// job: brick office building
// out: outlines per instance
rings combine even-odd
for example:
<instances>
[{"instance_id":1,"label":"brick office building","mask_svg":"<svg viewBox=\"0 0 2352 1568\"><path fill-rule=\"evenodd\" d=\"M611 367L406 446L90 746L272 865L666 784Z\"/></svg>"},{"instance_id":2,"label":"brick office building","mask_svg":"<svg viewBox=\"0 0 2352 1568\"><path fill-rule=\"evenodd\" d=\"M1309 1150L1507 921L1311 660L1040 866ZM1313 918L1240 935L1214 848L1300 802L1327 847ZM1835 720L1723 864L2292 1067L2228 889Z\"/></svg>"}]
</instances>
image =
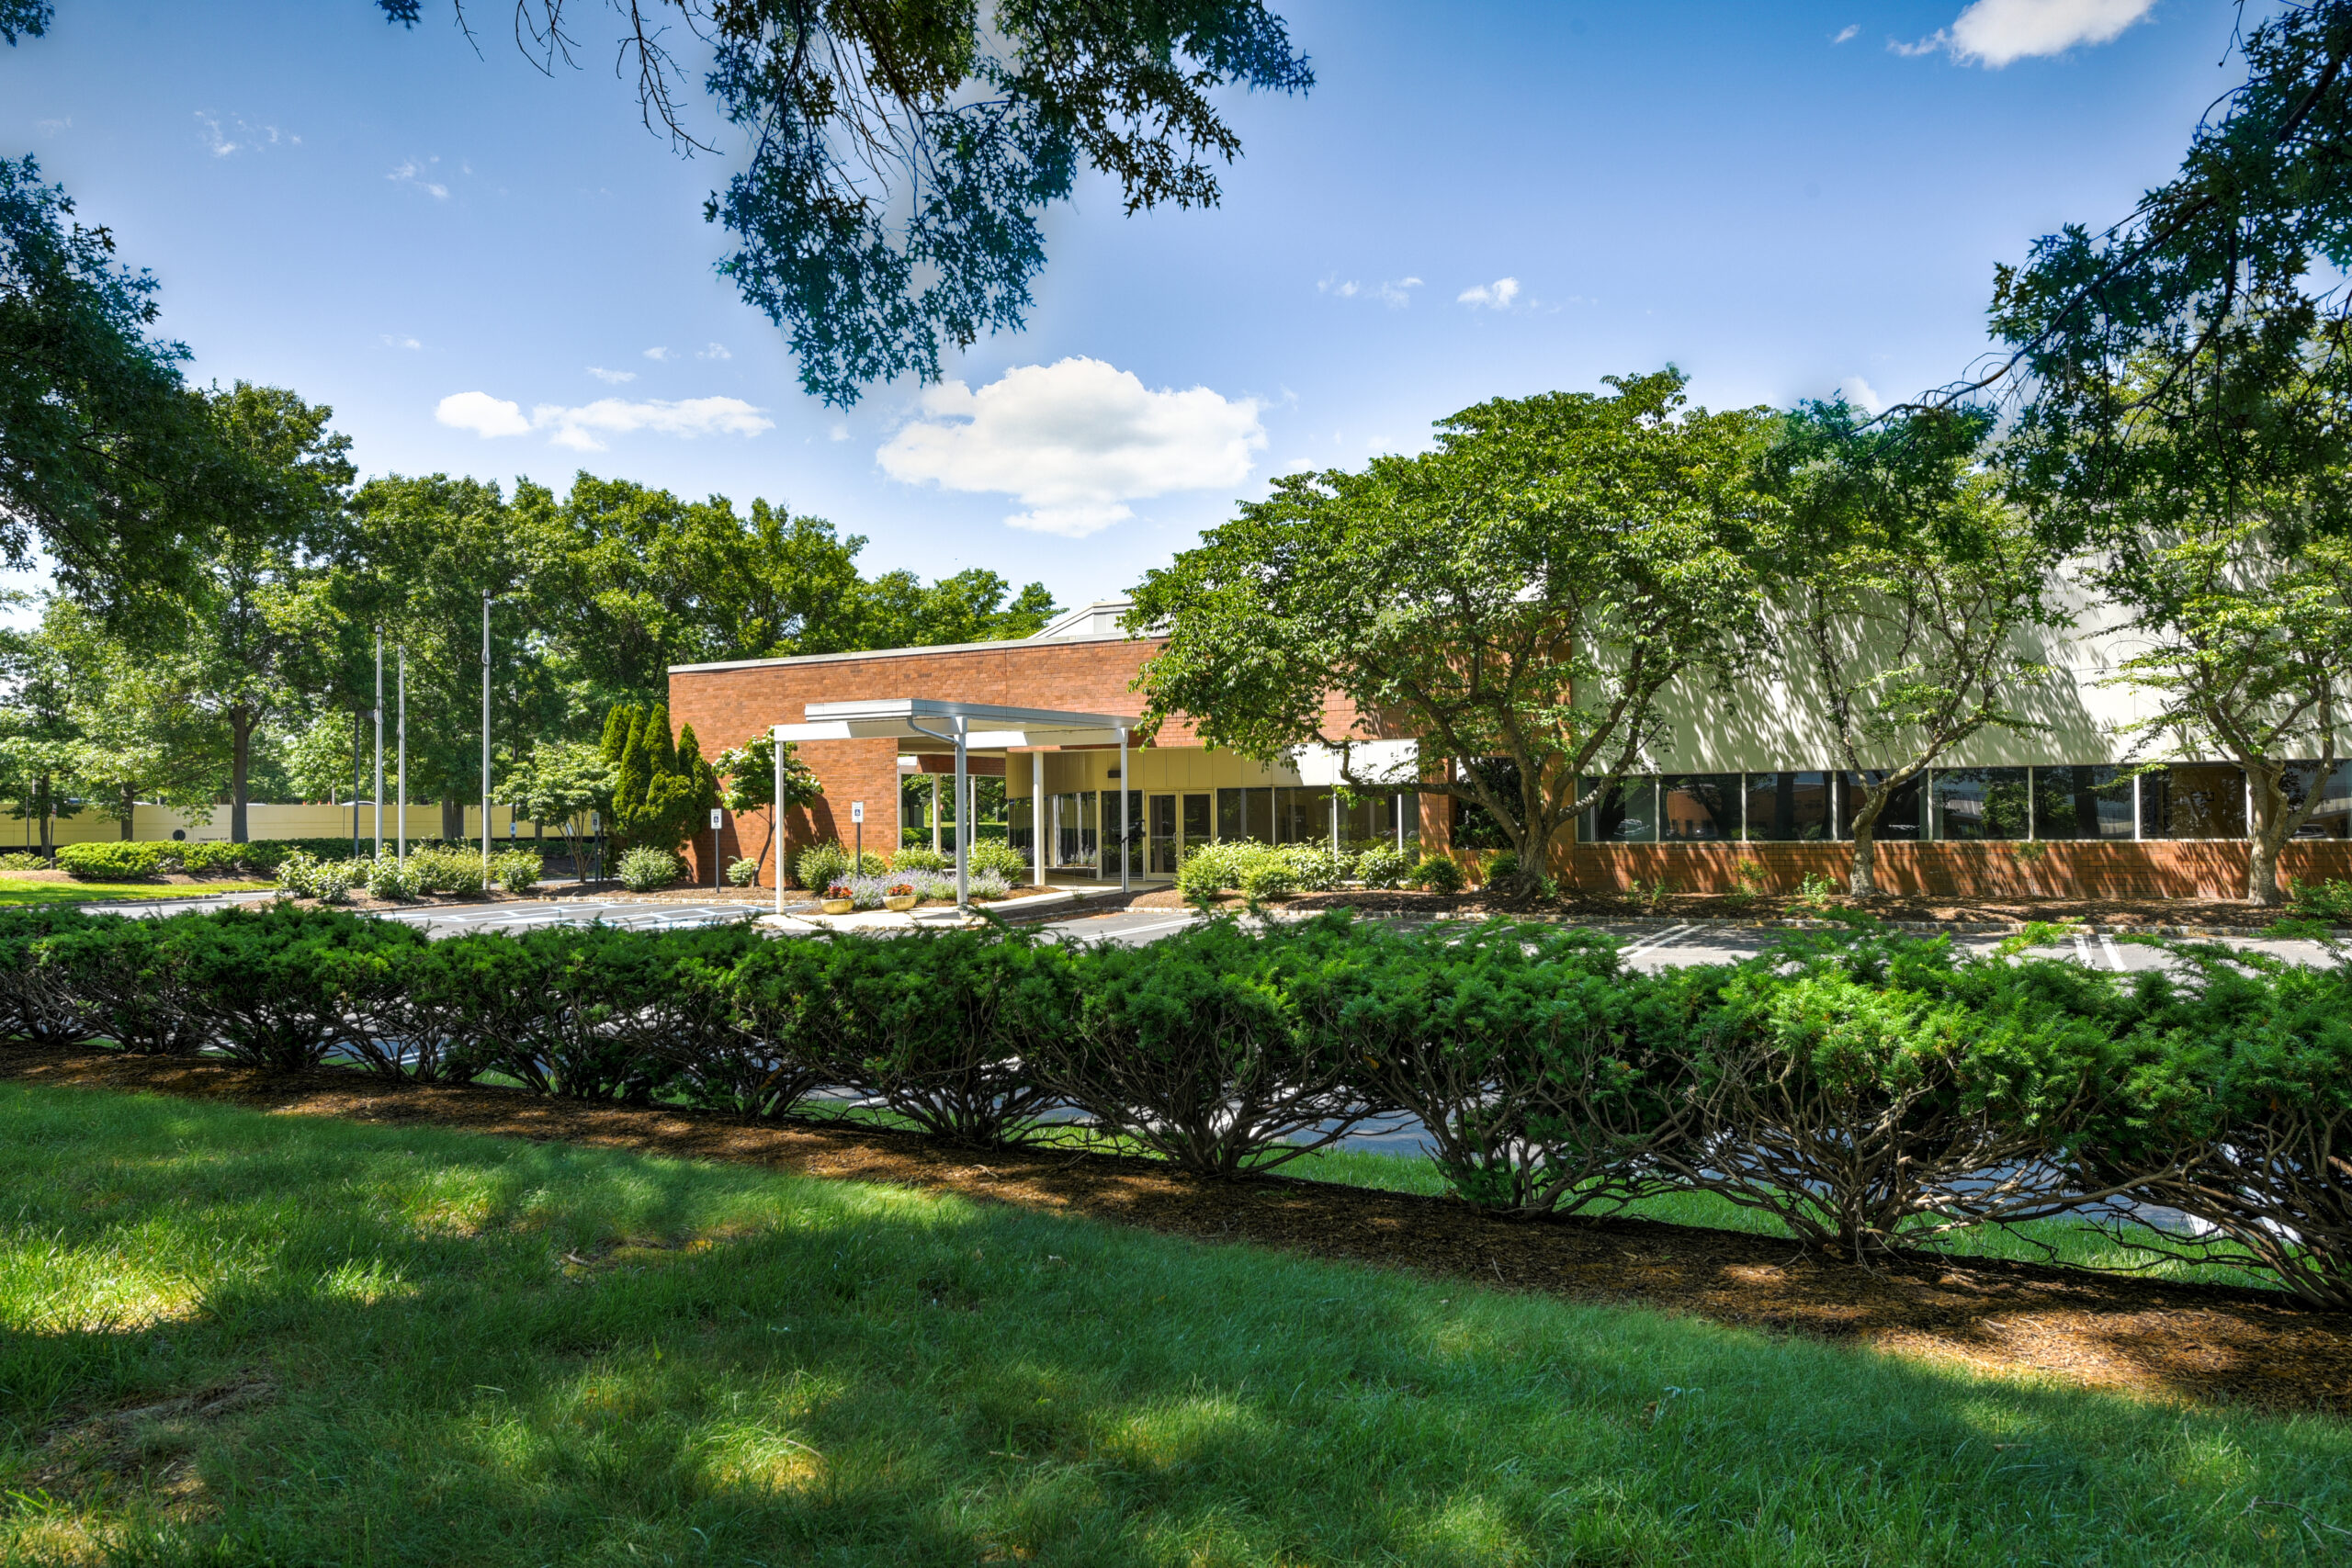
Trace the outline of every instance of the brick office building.
<instances>
[{"instance_id":1,"label":"brick office building","mask_svg":"<svg viewBox=\"0 0 2352 1568\"><path fill-rule=\"evenodd\" d=\"M1307 756L1293 766L1269 766L1200 746L1188 725L1168 723L1149 745L1132 746L1124 781L1114 743L970 758L973 773L1005 777L1013 842L1027 850L1035 818L1044 817L1049 875L1076 880L1118 880L1116 844L1123 783L1134 833L1132 874L1148 880L1170 876L1185 847L1227 837L1315 842L1410 840L1421 833L1419 796L1408 792L1334 806L1329 759ZM1139 712L1132 682L1161 641L1127 638L1116 626L1125 601L1103 601L1064 616L1029 639L673 667L669 675L673 722L693 725L707 755L744 743L773 725L804 723L810 704L912 698L1128 716ZM785 821L787 852L820 840L853 840L850 804L863 803L865 846L888 850L901 841L900 782L910 773L950 773L947 750L880 739L798 741L798 755L824 783L825 798ZM750 813L721 829L721 857L760 853L770 827L765 813ZM709 880L707 832L692 846L696 876ZM1040 772L1046 794L1042 812L1031 803ZM1333 707L1335 727L1352 723L1353 709Z\"/></svg>"},{"instance_id":2,"label":"brick office building","mask_svg":"<svg viewBox=\"0 0 2352 1568\"><path fill-rule=\"evenodd\" d=\"M2246 781L2233 764L2201 761L2136 769L2127 756L2133 697L2107 682L2120 646L2115 631L2088 624L2040 651L2055 673L2030 703L2033 728L1982 733L1893 799L1878 828L1880 884L1891 892L1962 896L2243 896L2247 855ZM1655 759L1554 848L1555 870L1586 888L1668 880L1685 889L1793 888L1808 874L1844 878L1857 779L1833 769L1817 723L1825 699L1803 669L1784 660L1750 671L1724 690L1694 686L1679 695ZM974 772L1005 775L1015 841L1024 846L1042 816L1050 868L1059 877L1114 880L1121 784L1136 829L1134 874L1165 877L1186 845L1238 837L1280 841L1418 840L1474 863L1500 842L1475 811L1442 795L1402 793L1333 809L1331 758L1311 754L1274 768L1199 747L1189 727L1176 722L1130 755L1129 778L1119 780L1115 746L971 759ZM1162 644L1126 638L1116 626L1125 601L1104 601L1073 613L1028 640L680 667L670 671L673 718L693 723L707 753L741 743L770 725L804 722L808 704L914 698L1110 715L1135 714L1134 676ZM947 773L949 758L883 739L806 742L799 752L826 785L826 798L786 824L789 846L852 836L847 804L863 800L869 848L899 842L899 780L908 770ZM2352 763L2301 768L2296 784L2320 796L2302 834L2284 851L2281 874L2299 879L2352 878ZM721 853L759 852L769 826L757 812L723 830ZM1344 734L1354 711L1335 704L1327 733ZM709 877L707 834L695 846L698 875ZM1046 806L1029 804L1041 772Z\"/></svg>"}]
</instances>

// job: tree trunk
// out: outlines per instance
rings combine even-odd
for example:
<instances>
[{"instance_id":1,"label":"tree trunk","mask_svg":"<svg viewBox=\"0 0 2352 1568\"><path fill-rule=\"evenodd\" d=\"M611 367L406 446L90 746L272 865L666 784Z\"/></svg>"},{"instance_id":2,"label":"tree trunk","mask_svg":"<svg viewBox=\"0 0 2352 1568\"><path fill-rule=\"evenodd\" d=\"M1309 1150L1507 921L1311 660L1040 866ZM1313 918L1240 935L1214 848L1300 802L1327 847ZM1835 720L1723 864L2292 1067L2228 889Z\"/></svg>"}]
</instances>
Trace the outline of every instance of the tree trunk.
<instances>
[{"instance_id":1,"label":"tree trunk","mask_svg":"<svg viewBox=\"0 0 2352 1568\"><path fill-rule=\"evenodd\" d=\"M135 821L136 801L135 787L127 782L121 787L120 837L123 841L132 841L135 837Z\"/></svg>"},{"instance_id":2,"label":"tree trunk","mask_svg":"<svg viewBox=\"0 0 2352 1568\"><path fill-rule=\"evenodd\" d=\"M1849 873L1849 896L1858 900L1874 899L1879 894L1875 880L1875 821L1891 789L1883 789L1873 792L1866 791L1853 820L1853 854Z\"/></svg>"},{"instance_id":3,"label":"tree trunk","mask_svg":"<svg viewBox=\"0 0 2352 1568\"><path fill-rule=\"evenodd\" d=\"M464 802L445 794L439 804L441 816L441 837L445 841L455 842L465 839Z\"/></svg>"},{"instance_id":4,"label":"tree trunk","mask_svg":"<svg viewBox=\"0 0 2352 1568\"><path fill-rule=\"evenodd\" d=\"M2284 767L2278 763L2247 766L2253 819L2250 832L2247 903L2261 907L2276 907L2284 902L2278 876L2278 853L2298 816L2288 802L2282 786Z\"/></svg>"},{"instance_id":5,"label":"tree trunk","mask_svg":"<svg viewBox=\"0 0 2352 1568\"><path fill-rule=\"evenodd\" d=\"M53 781L51 775L43 773L37 778L37 797L44 803L40 818L40 851L43 861L53 861L55 851L53 809L51 806Z\"/></svg>"},{"instance_id":6,"label":"tree trunk","mask_svg":"<svg viewBox=\"0 0 2352 1568\"><path fill-rule=\"evenodd\" d=\"M249 784L252 735L256 723L247 710L238 707L230 710L229 716L232 740L230 841L243 844L249 841L248 824Z\"/></svg>"}]
</instances>

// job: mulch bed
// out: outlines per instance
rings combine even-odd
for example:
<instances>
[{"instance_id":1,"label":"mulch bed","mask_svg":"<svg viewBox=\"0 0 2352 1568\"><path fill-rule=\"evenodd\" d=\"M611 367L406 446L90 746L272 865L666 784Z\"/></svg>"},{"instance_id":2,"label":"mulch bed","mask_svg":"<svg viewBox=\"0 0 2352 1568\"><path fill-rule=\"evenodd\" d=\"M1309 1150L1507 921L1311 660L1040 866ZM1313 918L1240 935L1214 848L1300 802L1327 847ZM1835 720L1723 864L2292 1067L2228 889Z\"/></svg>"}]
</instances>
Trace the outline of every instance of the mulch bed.
<instances>
[{"instance_id":1,"label":"mulch bed","mask_svg":"<svg viewBox=\"0 0 2352 1568\"><path fill-rule=\"evenodd\" d=\"M2342 1411L2352 1407L2352 1314L2312 1312L2274 1292L2167 1283L2001 1261L1906 1258L1875 1270L1840 1263L1769 1237L1626 1219L1516 1221L1484 1215L1453 1201L1276 1177L1222 1182L1194 1179L1155 1161L1105 1155L954 1148L912 1134L796 1122L770 1125L707 1111L569 1103L501 1088L404 1085L330 1068L283 1077L208 1061L143 1057L79 1047L0 1051L0 1077L28 1083L152 1092L374 1123L424 1122L481 1133L763 1166L817 1176L883 1182L1108 1220L1209 1242L1238 1241L1581 1301L1639 1304L1735 1325L1846 1342L2019 1376L2174 1401Z\"/></svg>"}]
</instances>

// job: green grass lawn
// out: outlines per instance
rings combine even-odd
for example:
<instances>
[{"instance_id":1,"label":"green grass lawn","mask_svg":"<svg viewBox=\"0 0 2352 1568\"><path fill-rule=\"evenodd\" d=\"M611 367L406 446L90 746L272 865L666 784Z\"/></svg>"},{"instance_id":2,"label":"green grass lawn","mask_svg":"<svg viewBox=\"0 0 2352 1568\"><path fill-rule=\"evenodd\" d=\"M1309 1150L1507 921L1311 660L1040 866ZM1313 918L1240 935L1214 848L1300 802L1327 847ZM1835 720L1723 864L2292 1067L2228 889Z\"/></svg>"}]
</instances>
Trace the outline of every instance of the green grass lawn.
<instances>
[{"instance_id":1,"label":"green grass lawn","mask_svg":"<svg viewBox=\"0 0 2352 1568\"><path fill-rule=\"evenodd\" d=\"M174 884L154 882L130 883L51 881L0 875L0 908L43 903L88 903L113 900L147 900L266 889L276 886L273 881L229 880Z\"/></svg>"},{"instance_id":2,"label":"green grass lawn","mask_svg":"<svg viewBox=\"0 0 2352 1568\"><path fill-rule=\"evenodd\" d=\"M2352 1427L2334 1418L2165 1408L1628 1310L1577 1306L888 1189L412 1128L366 1127L154 1098L0 1086L0 1562L447 1563L2214 1563L2343 1561L2320 1525L2352 1526Z\"/></svg>"}]
</instances>

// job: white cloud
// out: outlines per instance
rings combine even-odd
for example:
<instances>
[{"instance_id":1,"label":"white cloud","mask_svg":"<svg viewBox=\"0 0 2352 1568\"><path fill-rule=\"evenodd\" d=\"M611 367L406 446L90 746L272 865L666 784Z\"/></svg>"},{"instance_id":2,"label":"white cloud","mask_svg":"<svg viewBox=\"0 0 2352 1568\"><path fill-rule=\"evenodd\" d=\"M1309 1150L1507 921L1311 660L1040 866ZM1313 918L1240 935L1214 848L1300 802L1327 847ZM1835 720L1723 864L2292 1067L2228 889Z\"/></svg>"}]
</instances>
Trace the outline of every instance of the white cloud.
<instances>
[{"instance_id":1,"label":"white cloud","mask_svg":"<svg viewBox=\"0 0 2352 1568\"><path fill-rule=\"evenodd\" d=\"M435 157L423 164L413 158L404 160L386 176L390 181L413 185L437 199L446 199L449 194L447 186L427 178L430 164L439 161Z\"/></svg>"},{"instance_id":2,"label":"white cloud","mask_svg":"<svg viewBox=\"0 0 2352 1568\"><path fill-rule=\"evenodd\" d=\"M1888 405L1885 399L1865 379L1858 375L1844 379L1839 390L1851 403L1871 416L1877 415Z\"/></svg>"},{"instance_id":3,"label":"white cloud","mask_svg":"<svg viewBox=\"0 0 2352 1568\"><path fill-rule=\"evenodd\" d=\"M1134 516L1126 502L1175 491L1239 484L1266 442L1256 399L1227 399L1206 387L1151 391L1135 375L1098 360L1073 357L1047 366L1018 367L976 392L958 380L925 391L922 417L901 428L876 455L886 474L907 483L933 482L951 491L1009 493L1029 509L1004 519L1012 526L1072 537L1085 536Z\"/></svg>"},{"instance_id":4,"label":"white cloud","mask_svg":"<svg viewBox=\"0 0 2352 1568\"><path fill-rule=\"evenodd\" d=\"M1833 45L1841 45L1851 40L1860 33L1860 24L1849 24L1831 39Z\"/></svg>"},{"instance_id":5,"label":"white cloud","mask_svg":"<svg viewBox=\"0 0 2352 1568\"><path fill-rule=\"evenodd\" d=\"M643 351L643 357L656 361L663 361L672 357L672 351L665 346L654 346Z\"/></svg>"},{"instance_id":6,"label":"white cloud","mask_svg":"<svg viewBox=\"0 0 2352 1568\"><path fill-rule=\"evenodd\" d=\"M1487 285L1481 285L1464 290L1457 296L1457 302L1474 307L1483 307L1499 310L1508 309L1521 291L1521 286L1515 277L1506 276Z\"/></svg>"},{"instance_id":7,"label":"white cloud","mask_svg":"<svg viewBox=\"0 0 2352 1568\"><path fill-rule=\"evenodd\" d=\"M713 362L732 359L731 352L723 344L714 342L708 344L705 349L696 352L695 358Z\"/></svg>"},{"instance_id":8,"label":"white cloud","mask_svg":"<svg viewBox=\"0 0 2352 1568\"><path fill-rule=\"evenodd\" d=\"M835 422L827 429L828 439L834 442L847 441L851 434L849 427L845 422Z\"/></svg>"},{"instance_id":9,"label":"white cloud","mask_svg":"<svg viewBox=\"0 0 2352 1568\"><path fill-rule=\"evenodd\" d=\"M1959 62L1999 68L2020 59L2060 54L2078 45L2108 43L2147 16L2156 0L1972 0L1950 27L1914 43L1890 45L1899 53L1912 56L1943 50Z\"/></svg>"},{"instance_id":10,"label":"white cloud","mask_svg":"<svg viewBox=\"0 0 2352 1568\"><path fill-rule=\"evenodd\" d=\"M37 130L45 139L51 139L72 127L73 120L69 118L41 119L35 122Z\"/></svg>"},{"instance_id":11,"label":"white cloud","mask_svg":"<svg viewBox=\"0 0 2352 1568\"><path fill-rule=\"evenodd\" d=\"M471 431L484 438L520 435L535 430L549 430L551 444L581 451L604 450L604 436L646 431L689 439L707 434L753 435L774 427L760 409L735 398L715 397L672 401L657 400L641 401L605 399L577 407L537 404L526 420L516 403L475 390L445 397L436 407L436 419L445 425Z\"/></svg>"},{"instance_id":12,"label":"white cloud","mask_svg":"<svg viewBox=\"0 0 2352 1568\"><path fill-rule=\"evenodd\" d=\"M435 412L437 422L445 425L472 432L484 438L526 434L532 427L515 402L493 398L478 390L450 395L441 400Z\"/></svg>"},{"instance_id":13,"label":"white cloud","mask_svg":"<svg viewBox=\"0 0 2352 1568\"><path fill-rule=\"evenodd\" d=\"M226 121L208 111L195 111L195 118L201 129L209 150L215 157L225 157L242 151L253 151L270 146L300 144L300 136L282 131L274 125L256 126L232 116ZM44 121L42 126L60 123Z\"/></svg>"},{"instance_id":14,"label":"white cloud","mask_svg":"<svg viewBox=\"0 0 2352 1568\"><path fill-rule=\"evenodd\" d=\"M552 430L551 444L581 451L603 451L605 435L635 434L642 431L690 439L707 434L755 435L775 426L755 406L731 397L707 397L673 401L653 399L638 402L607 398L579 407L542 404L534 408L530 426Z\"/></svg>"},{"instance_id":15,"label":"white cloud","mask_svg":"<svg viewBox=\"0 0 2352 1568\"><path fill-rule=\"evenodd\" d=\"M386 333L381 335L381 341L385 345L410 350L418 350L422 348L421 341L412 335Z\"/></svg>"},{"instance_id":16,"label":"white cloud","mask_svg":"<svg viewBox=\"0 0 2352 1568\"><path fill-rule=\"evenodd\" d=\"M637 373L633 371L616 370L594 366L587 367L587 373L607 384L625 384L634 380Z\"/></svg>"},{"instance_id":17,"label":"white cloud","mask_svg":"<svg viewBox=\"0 0 2352 1568\"><path fill-rule=\"evenodd\" d=\"M1405 307L1410 303L1409 290L1423 285L1423 280L1418 276L1408 276L1401 279L1365 285L1353 280L1339 281L1333 276L1317 282L1317 291L1330 294L1341 299L1351 299L1363 296L1375 299L1393 309Z\"/></svg>"}]
</instances>

